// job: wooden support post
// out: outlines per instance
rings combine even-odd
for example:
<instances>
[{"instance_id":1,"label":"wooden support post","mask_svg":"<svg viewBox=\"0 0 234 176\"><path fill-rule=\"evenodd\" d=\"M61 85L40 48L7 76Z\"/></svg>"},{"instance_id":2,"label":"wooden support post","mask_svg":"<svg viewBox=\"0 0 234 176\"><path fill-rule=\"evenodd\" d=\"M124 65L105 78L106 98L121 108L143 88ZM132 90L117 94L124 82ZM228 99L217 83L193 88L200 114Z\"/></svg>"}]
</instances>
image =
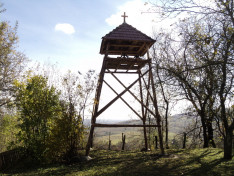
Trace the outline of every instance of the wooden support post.
<instances>
[{"instance_id":1,"label":"wooden support post","mask_svg":"<svg viewBox=\"0 0 234 176\"><path fill-rule=\"evenodd\" d=\"M144 134L145 148L147 152L148 149L148 144L147 135L146 128L144 125L143 129L144 130ZM143 121L143 126L144 124L145 126L145 121Z\"/></svg>"},{"instance_id":2,"label":"wooden support post","mask_svg":"<svg viewBox=\"0 0 234 176\"><path fill-rule=\"evenodd\" d=\"M148 128L148 144L150 150L151 148L151 128ZM148 119L149 121L149 126L151 124L151 120L149 115Z\"/></svg>"},{"instance_id":3,"label":"wooden support post","mask_svg":"<svg viewBox=\"0 0 234 176\"><path fill-rule=\"evenodd\" d=\"M161 118L158 111L156 95L154 84L154 81L152 73L151 60L149 57L149 52L147 47L146 49L146 43L142 46L141 50L147 50L147 54L148 60L137 58L128 58L126 61L126 58L116 58L118 59L108 57L109 42L107 44L105 51L106 51L103 62L96 91L91 122L90 132L86 148L86 156L88 156L90 151L90 147L92 147L94 131L95 127L143 127L144 132L145 146L145 150L148 151L148 142L146 130L146 127L158 127L158 131L161 153L164 154L163 141L161 125ZM142 125L115 124L96 124L96 118L100 115L114 103L119 99L120 99L141 119L143 123ZM112 100L99 110L99 105L102 88L103 82L116 94L116 97L112 99ZM117 93L104 79L104 73L110 73L125 89L121 93ZM138 79L128 86L127 87L116 77L114 73L138 74ZM122 97L127 91L140 103L141 107L141 114L139 113L128 103ZM157 125L146 125L146 118L149 113L155 117L157 121ZM130 89L139 81L140 94L140 98L134 94ZM142 79L144 83L147 91L146 95L146 99L142 98L144 97L142 85ZM122 139L123 143L122 148L124 150L126 136L122 133ZM144 67L148 63L148 69L142 74L140 69ZM146 82L143 77L148 74L148 86ZM150 101L154 102L153 103L154 109L149 108ZM111 148L110 132L109 134L109 151ZM125 69L125 72L121 71Z\"/></svg>"},{"instance_id":4,"label":"wooden support post","mask_svg":"<svg viewBox=\"0 0 234 176\"><path fill-rule=\"evenodd\" d=\"M143 95L142 85L140 71L138 71L139 82L140 94L140 100L141 104L142 116L143 125L145 125L146 121L146 117L144 112L144 108ZM145 126L143 128L144 134L145 148L147 152L148 146L147 135L146 131L146 127Z\"/></svg>"},{"instance_id":5,"label":"wooden support post","mask_svg":"<svg viewBox=\"0 0 234 176\"><path fill-rule=\"evenodd\" d=\"M143 81L145 85L147 92L147 98L149 96L153 102L153 98L152 95L151 95L149 90L150 86L150 79L148 75L148 85L147 85L145 80L143 76ZM141 74L142 74L142 73L141 72Z\"/></svg>"},{"instance_id":6,"label":"wooden support post","mask_svg":"<svg viewBox=\"0 0 234 176\"><path fill-rule=\"evenodd\" d=\"M103 81L104 77L105 69L107 54L105 54L103 62L101 71L100 73L97 87L95 97L93 109L93 112L91 121L91 125L88 141L86 147L86 156L88 156L90 151L91 146L93 143L94 126L94 125L96 122L96 116L98 111L99 103Z\"/></svg>"}]
</instances>

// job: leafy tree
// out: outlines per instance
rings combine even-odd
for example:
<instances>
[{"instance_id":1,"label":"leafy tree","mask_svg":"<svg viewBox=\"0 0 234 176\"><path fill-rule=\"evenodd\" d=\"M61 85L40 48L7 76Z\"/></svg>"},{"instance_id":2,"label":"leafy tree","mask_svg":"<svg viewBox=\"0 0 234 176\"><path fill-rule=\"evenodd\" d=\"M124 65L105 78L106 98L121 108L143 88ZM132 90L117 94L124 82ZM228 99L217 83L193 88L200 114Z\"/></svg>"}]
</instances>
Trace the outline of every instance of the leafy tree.
<instances>
[{"instance_id":1,"label":"leafy tree","mask_svg":"<svg viewBox=\"0 0 234 176\"><path fill-rule=\"evenodd\" d=\"M8 151L6 150L13 148L11 147L15 147L15 145L17 142L17 135L19 131L20 130L18 126L19 122L18 123L18 118L17 114L13 113L5 113L0 115L2 115L2 117L0 120L1 127L0 128L0 152L1 152Z\"/></svg>"},{"instance_id":2,"label":"leafy tree","mask_svg":"<svg viewBox=\"0 0 234 176\"><path fill-rule=\"evenodd\" d=\"M81 94L79 104L79 114L82 118L82 123L84 122L85 114L85 112L89 106L93 104L93 99L91 99L92 93L93 95L94 90L96 87L97 77L95 71L96 70L88 70L83 77L83 81L81 83Z\"/></svg>"},{"instance_id":3,"label":"leafy tree","mask_svg":"<svg viewBox=\"0 0 234 176\"><path fill-rule=\"evenodd\" d=\"M47 79L39 75L38 75L27 78L26 82L20 82L16 81L15 84L17 92L16 93L16 101L18 109L20 113L20 117L19 119L21 122L20 126L21 130L19 134L21 140L28 151L30 156L37 160L43 160L46 152L48 149L48 141L54 121L57 117L61 115L61 108L59 102L59 95L54 87L47 87Z\"/></svg>"},{"instance_id":4,"label":"leafy tree","mask_svg":"<svg viewBox=\"0 0 234 176\"><path fill-rule=\"evenodd\" d=\"M177 67L168 67L168 71L173 74L179 81L179 85L193 104L198 113L206 118L201 118L202 122L204 138L204 142L212 138L212 121L215 116L219 115L219 122L221 122L224 127L225 131L223 134L224 142L224 158L228 159L232 158L232 136L234 125L234 118L227 116L226 109L230 106L228 102L232 102L233 78L233 47L234 35L233 31L234 27L233 9L233 0L217 0L206 3L201 1L189 0L180 0L166 1L162 0L161 3L154 3L155 12L161 14L163 18L177 15L186 12L191 16L196 17L195 25L188 25L188 21L182 22L180 28L180 35L182 35L183 41L179 44L168 47L175 60L173 63ZM157 11L159 6L162 10L161 12ZM197 105L195 102L199 103L200 109ZM187 25L187 29L182 27ZM208 136L206 135L206 131L208 132ZM203 146L207 146L205 142Z\"/></svg>"},{"instance_id":5,"label":"leafy tree","mask_svg":"<svg viewBox=\"0 0 234 176\"><path fill-rule=\"evenodd\" d=\"M51 155L56 159L61 159L61 157L67 161L70 161L72 157L76 156L79 148L83 148L84 142L84 128L83 123L85 110L88 105L87 103L94 88L94 83L95 79L93 79L94 71L90 70L84 77L85 78L81 77L81 73L77 74L74 73L69 70L62 78L61 97L62 116L55 121L50 140L51 140L51 146L53 149Z\"/></svg>"},{"instance_id":6,"label":"leafy tree","mask_svg":"<svg viewBox=\"0 0 234 176\"><path fill-rule=\"evenodd\" d=\"M214 0L203 2L205 1L189 0L160 0L158 1L150 1L151 7L150 11L153 12L158 13L163 19L171 17L176 17L181 14L188 13L189 15L193 15L198 17L201 21L205 17L211 17L215 16L219 18L216 19L222 18L226 20L224 21L228 21L234 25L234 15L233 17L234 5L233 0Z\"/></svg>"},{"instance_id":7,"label":"leafy tree","mask_svg":"<svg viewBox=\"0 0 234 176\"><path fill-rule=\"evenodd\" d=\"M49 145L50 151L49 149L48 156L53 160L60 160L62 159L68 162L75 156L78 154L78 149L82 148L83 147L84 137L84 126L83 126L81 117L77 115L77 113L72 103L62 101L60 102L62 109L62 114L58 119L57 117L55 121L52 128L51 134L49 138Z\"/></svg>"},{"instance_id":8,"label":"leafy tree","mask_svg":"<svg viewBox=\"0 0 234 176\"><path fill-rule=\"evenodd\" d=\"M25 61L27 60L24 54L18 51L17 50L18 37L17 37L16 33L17 27L17 23L14 28L10 26L9 22L4 21L0 21L0 107L4 106L5 105L11 101L12 97L13 87L13 83L15 79L19 78L20 75L23 70Z\"/></svg>"},{"instance_id":9,"label":"leafy tree","mask_svg":"<svg viewBox=\"0 0 234 176\"><path fill-rule=\"evenodd\" d=\"M220 120L225 129L225 133L223 133L224 143L224 158L227 159L231 159L232 157L233 140L234 118L233 114L228 116L228 112L227 109L231 108L227 106L228 102L232 102L233 103L233 83L234 75L233 77L234 53L233 51L234 47L234 28L229 26L229 24L224 24L220 39L220 45L218 49L218 53L220 58L219 71L218 80L219 90L218 88L219 105L217 109L220 113Z\"/></svg>"},{"instance_id":10,"label":"leafy tree","mask_svg":"<svg viewBox=\"0 0 234 176\"><path fill-rule=\"evenodd\" d=\"M16 139L15 133L16 134L18 130L16 126L14 126L18 123L16 119L17 115L9 106L14 99L13 95L14 93L14 89L13 82L20 77L27 59L24 54L18 51L17 50L18 39L17 34L17 22L13 28L8 21L0 21L0 145L1 151L6 150L9 143L14 142ZM3 6L0 2L0 15L4 12Z\"/></svg>"},{"instance_id":11,"label":"leafy tree","mask_svg":"<svg viewBox=\"0 0 234 176\"><path fill-rule=\"evenodd\" d=\"M173 99L175 99L175 94L174 96L175 91L173 91L172 87L167 85L170 79L170 77L168 77L166 72L164 70L160 69L159 68L160 57L158 57L158 53L159 54L156 50L159 48L154 45L152 51L153 61L156 66L154 70L154 76L156 87L158 93L158 97L160 98L159 104L159 108L165 123L162 123L162 131L164 131L165 131L165 145L168 150L169 148L169 141L168 137L169 129L169 124L168 120L171 108L173 105ZM156 41L160 40L160 36L159 35L155 35L156 39ZM164 126L165 126L165 130L164 130Z\"/></svg>"}]
</instances>

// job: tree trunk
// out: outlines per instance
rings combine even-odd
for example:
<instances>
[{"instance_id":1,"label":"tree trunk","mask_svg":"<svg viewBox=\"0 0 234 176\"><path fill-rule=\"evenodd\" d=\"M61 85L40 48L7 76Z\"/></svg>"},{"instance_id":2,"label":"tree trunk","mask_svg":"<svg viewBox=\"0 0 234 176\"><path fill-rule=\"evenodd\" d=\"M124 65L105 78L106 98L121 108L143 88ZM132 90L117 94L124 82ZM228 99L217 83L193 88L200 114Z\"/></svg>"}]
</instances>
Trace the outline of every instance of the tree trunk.
<instances>
[{"instance_id":1,"label":"tree trunk","mask_svg":"<svg viewBox=\"0 0 234 176\"><path fill-rule=\"evenodd\" d=\"M161 117L159 113L157 101L156 91L154 83L153 75L152 74L152 70L150 70L149 77L149 79L151 79L152 88L153 96L153 103L155 110L155 115L157 116L155 116L158 127L159 143L162 156L163 155L165 155L165 153L163 143L162 127L161 124ZM151 68L151 63L149 63L149 68ZM149 54L148 51L147 54Z\"/></svg>"},{"instance_id":2,"label":"tree trunk","mask_svg":"<svg viewBox=\"0 0 234 176\"><path fill-rule=\"evenodd\" d=\"M209 144L207 133L207 128L205 118L205 114L206 113L202 112L200 114L202 126L203 132L203 137L204 143L203 144L203 148L208 148Z\"/></svg>"},{"instance_id":3,"label":"tree trunk","mask_svg":"<svg viewBox=\"0 0 234 176\"><path fill-rule=\"evenodd\" d=\"M233 134L233 130L232 128L228 128L226 131L226 136L224 138L224 159L226 159L231 160L232 158L232 146Z\"/></svg>"},{"instance_id":4,"label":"tree trunk","mask_svg":"<svg viewBox=\"0 0 234 176\"><path fill-rule=\"evenodd\" d=\"M158 118L157 116L157 124L160 126L158 128L159 142L161 153L163 155L165 155L165 153L163 145L163 138L161 129L160 124L160 118L161 118L159 114L157 114Z\"/></svg>"},{"instance_id":5,"label":"tree trunk","mask_svg":"<svg viewBox=\"0 0 234 176\"><path fill-rule=\"evenodd\" d=\"M221 70L222 70L222 77L220 89L219 94L221 110L221 119L224 125L225 130L224 143L224 159L228 159L228 160L232 159L232 138L233 134L234 122L233 120L231 120L231 124L229 126L228 118L226 112L226 108L225 103L227 95L226 89L227 75L227 65L229 52L229 48L231 48L233 39L234 39L234 34L232 34L231 39L228 40L227 44L223 58L223 62ZM231 88L229 91L232 90Z\"/></svg>"},{"instance_id":6,"label":"tree trunk","mask_svg":"<svg viewBox=\"0 0 234 176\"><path fill-rule=\"evenodd\" d=\"M166 132L165 139L166 149L169 149L168 138L168 114L169 104L167 100L165 100L166 104L165 120L165 124Z\"/></svg>"},{"instance_id":7,"label":"tree trunk","mask_svg":"<svg viewBox=\"0 0 234 176\"><path fill-rule=\"evenodd\" d=\"M158 70L159 65L157 63L157 67L156 71L159 81L162 91L163 98L166 104L165 119L165 126L166 130L165 139L166 149L169 149L168 140L168 114L169 106L169 102L166 97L164 91L164 90L161 79L159 75L159 68ZM162 126L162 131L164 131L163 128L163 123Z\"/></svg>"},{"instance_id":8,"label":"tree trunk","mask_svg":"<svg viewBox=\"0 0 234 176\"><path fill-rule=\"evenodd\" d=\"M211 144L213 148L216 148L216 145L214 141L213 134L212 122L209 120L207 123L208 136L208 140L210 144Z\"/></svg>"},{"instance_id":9,"label":"tree trunk","mask_svg":"<svg viewBox=\"0 0 234 176\"><path fill-rule=\"evenodd\" d=\"M90 148L93 148L93 140L91 140L90 143Z\"/></svg>"},{"instance_id":10,"label":"tree trunk","mask_svg":"<svg viewBox=\"0 0 234 176\"><path fill-rule=\"evenodd\" d=\"M150 150L151 148L151 128L149 126L148 131L148 144ZM151 125L151 121L150 116L148 117L149 121L149 125Z\"/></svg>"},{"instance_id":11,"label":"tree trunk","mask_svg":"<svg viewBox=\"0 0 234 176\"><path fill-rule=\"evenodd\" d=\"M142 86L141 79L140 79L139 79L139 83L140 91L141 102L142 116L143 126L144 124L145 126L146 120L146 114L144 113L145 111L144 110L143 101L143 97ZM148 141L147 136L146 127L144 126L143 128L144 134L145 146L146 152L148 148L148 143L147 139ZM139 78L142 78L141 77L140 72L139 71L138 74Z\"/></svg>"}]
</instances>

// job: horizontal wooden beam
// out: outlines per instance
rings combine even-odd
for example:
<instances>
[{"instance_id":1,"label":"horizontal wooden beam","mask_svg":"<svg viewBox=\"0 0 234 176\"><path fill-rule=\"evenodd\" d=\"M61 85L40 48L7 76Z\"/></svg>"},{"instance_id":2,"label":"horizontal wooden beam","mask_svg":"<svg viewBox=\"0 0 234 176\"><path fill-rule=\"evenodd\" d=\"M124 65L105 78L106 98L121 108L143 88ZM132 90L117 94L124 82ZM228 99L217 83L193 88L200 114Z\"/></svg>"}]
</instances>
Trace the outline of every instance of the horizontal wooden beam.
<instances>
[{"instance_id":1,"label":"horizontal wooden beam","mask_svg":"<svg viewBox=\"0 0 234 176\"><path fill-rule=\"evenodd\" d=\"M110 44L110 46L119 47L141 47L141 45L137 45L127 44L129 45L125 44Z\"/></svg>"},{"instance_id":2,"label":"horizontal wooden beam","mask_svg":"<svg viewBox=\"0 0 234 176\"><path fill-rule=\"evenodd\" d=\"M123 72L119 71L105 71L105 73L112 73L125 74L138 74L138 72L134 72L136 71L132 72L121 71Z\"/></svg>"},{"instance_id":3,"label":"horizontal wooden beam","mask_svg":"<svg viewBox=\"0 0 234 176\"><path fill-rule=\"evenodd\" d=\"M129 65L121 65L118 67L114 65L108 65L107 64L106 69L110 69L125 70L138 70L142 68L143 67L145 66L140 66L142 65L138 66L135 66L131 68L129 68Z\"/></svg>"},{"instance_id":4,"label":"horizontal wooden beam","mask_svg":"<svg viewBox=\"0 0 234 176\"><path fill-rule=\"evenodd\" d=\"M145 125L141 124L143 125L131 124L99 124L97 123L92 125L95 127L160 127L157 125Z\"/></svg>"},{"instance_id":5,"label":"horizontal wooden beam","mask_svg":"<svg viewBox=\"0 0 234 176\"><path fill-rule=\"evenodd\" d=\"M114 53L120 54L118 53L125 53L129 55L133 54L137 54L139 51L140 50L134 51L130 50L122 51L124 50L119 50L111 49L113 50L109 50L107 51L109 55L109 53L115 54Z\"/></svg>"}]
</instances>

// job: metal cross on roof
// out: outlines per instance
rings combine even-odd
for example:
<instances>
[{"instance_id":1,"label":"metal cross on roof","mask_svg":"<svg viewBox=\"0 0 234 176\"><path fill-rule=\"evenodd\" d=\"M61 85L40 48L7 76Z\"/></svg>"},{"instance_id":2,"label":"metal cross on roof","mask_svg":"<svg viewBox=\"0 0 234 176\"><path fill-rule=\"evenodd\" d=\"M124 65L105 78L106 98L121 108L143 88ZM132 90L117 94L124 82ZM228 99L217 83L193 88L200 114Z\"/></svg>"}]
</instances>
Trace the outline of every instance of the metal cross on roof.
<instances>
[{"instance_id":1,"label":"metal cross on roof","mask_svg":"<svg viewBox=\"0 0 234 176\"><path fill-rule=\"evenodd\" d=\"M125 12L123 13L125 14L120 17L123 17L124 19L124 24L125 22L125 18L129 16L127 16L126 17Z\"/></svg>"}]
</instances>

